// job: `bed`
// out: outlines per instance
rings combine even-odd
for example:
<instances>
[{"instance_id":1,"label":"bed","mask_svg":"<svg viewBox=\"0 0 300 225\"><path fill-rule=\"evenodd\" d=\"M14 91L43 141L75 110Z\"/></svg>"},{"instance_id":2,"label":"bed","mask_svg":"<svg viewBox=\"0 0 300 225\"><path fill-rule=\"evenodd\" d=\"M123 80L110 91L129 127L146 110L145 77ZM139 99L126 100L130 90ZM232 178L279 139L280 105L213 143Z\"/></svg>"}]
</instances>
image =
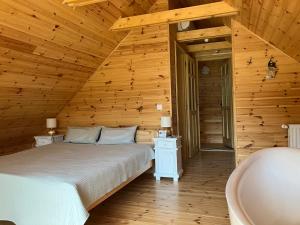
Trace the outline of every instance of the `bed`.
<instances>
[{"instance_id":1,"label":"bed","mask_svg":"<svg viewBox=\"0 0 300 225\"><path fill-rule=\"evenodd\" d=\"M6 220L11 221L18 225L84 225L89 215L87 212L151 167L154 154L151 146L147 144L107 145L83 144L57 143L7 156L0 157L0 220Z\"/></svg>"}]
</instances>

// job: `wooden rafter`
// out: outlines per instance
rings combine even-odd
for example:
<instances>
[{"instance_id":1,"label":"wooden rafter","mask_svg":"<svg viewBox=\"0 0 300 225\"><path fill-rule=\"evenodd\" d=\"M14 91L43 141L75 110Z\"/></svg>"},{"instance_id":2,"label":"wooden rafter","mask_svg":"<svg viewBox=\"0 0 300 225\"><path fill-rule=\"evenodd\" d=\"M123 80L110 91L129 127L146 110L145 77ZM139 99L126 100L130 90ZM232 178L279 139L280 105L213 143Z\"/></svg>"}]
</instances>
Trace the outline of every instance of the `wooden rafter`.
<instances>
[{"instance_id":1,"label":"wooden rafter","mask_svg":"<svg viewBox=\"0 0 300 225\"><path fill-rule=\"evenodd\" d=\"M217 50L212 50L197 52L193 54L194 58L198 59L196 60L199 61L207 61L223 59L227 59L232 57L232 49L219 49Z\"/></svg>"},{"instance_id":2,"label":"wooden rafter","mask_svg":"<svg viewBox=\"0 0 300 225\"><path fill-rule=\"evenodd\" d=\"M154 25L166 23L172 24L173 23L177 23L183 21L189 21L207 19L217 17L223 17L236 15L239 11L227 3L222 1L218 2L207 4L195 6L183 8L171 10L159 12L147 14L135 16L123 18L118 19L110 29L115 31L122 30L127 30L133 28L144 26Z\"/></svg>"},{"instance_id":3,"label":"wooden rafter","mask_svg":"<svg viewBox=\"0 0 300 225\"><path fill-rule=\"evenodd\" d=\"M63 3L63 4L67 4L69 6L75 7L79 6L83 6L92 4L104 2L109 1L107 0L64 0Z\"/></svg>"},{"instance_id":4,"label":"wooden rafter","mask_svg":"<svg viewBox=\"0 0 300 225\"><path fill-rule=\"evenodd\" d=\"M180 42L184 42L197 40L209 38L215 38L231 36L231 32L232 32L230 28L226 26L220 26L222 27L217 27L202 29L193 30L189 31L179 32L177 34L177 41Z\"/></svg>"},{"instance_id":5,"label":"wooden rafter","mask_svg":"<svg viewBox=\"0 0 300 225\"><path fill-rule=\"evenodd\" d=\"M188 45L187 47L187 51L191 53L195 52L211 50L227 49L232 47L230 42L226 41L222 41L220 42L215 42L203 44Z\"/></svg>"}]
</instances>

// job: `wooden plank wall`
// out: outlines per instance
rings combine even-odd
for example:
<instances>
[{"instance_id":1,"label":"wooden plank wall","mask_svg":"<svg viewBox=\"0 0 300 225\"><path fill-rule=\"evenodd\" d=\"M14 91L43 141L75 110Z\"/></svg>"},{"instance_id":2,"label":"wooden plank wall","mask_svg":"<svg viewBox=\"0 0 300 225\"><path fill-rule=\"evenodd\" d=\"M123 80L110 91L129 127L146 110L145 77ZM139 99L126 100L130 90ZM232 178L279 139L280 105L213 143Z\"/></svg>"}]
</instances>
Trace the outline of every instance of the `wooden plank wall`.
<instances>
[{"instance_id":1,"label":"wooden plank wall","mask_svg":"<svg viewBox=\"0 0 300 225\"><path fill-rule=\"evenodd\" d=\"M0 155L30 147L33 141L33 136L42 133L45 128L45 118L56 116L93 73L127 33L108 31L112 24L122 15L134 15L146 12L152 4L154 0L147 0L140 4L135 2L131 4L125 0L108 2L74 9L62 4L62 0L15 0L11 1L0 0Z\"/></svg>"},{"instance_id":2,"label":"wooden plank wall","mask_svg":"<svg viewBox=\"0 0 300 225\"><path fill-rule=\"evenodd\" d=\"M281 146L287 146L287 130L281 128L281 124L300 123L300 64L296 61L258 37L238 22L232 21L233 37L233 56L234 74L235 110L236 120L235 124L236 136L236 160L238 162L245 158L250 154L263 148ZM268 61L272 55L277 62L279 71L275 80L265 80Z\"/></svg>"},{"instance_id":3,"label":"wooden plank wall","mask_svg":"<svg viewBox=\"0 0 300 225\"><path fill-rule=\"evenodd\" d=\"M198 63L199 68L200 84L199 82L200 88L200 116L201 138L201 147L211 147L222 146L223 142L222 129L222 110L221 105L222 99L221 76L221 67L225 62L222 60L216 60L212 61L208 61L204 62L200 61ZM207 75L201 75L201 68L205 65L210 68L210 73Z\"/></svg>"},{"instance_id":4,"label":"wooden plank wall","mask_svg":"<svg viewBox=\"0 0 300 225\"><path fill-rule=\"evenodd\" d=\"M287 1L279 0L262 0L249 0L245 1L239 0L224 0L237 8L238 8L240 12L236 19L249 29L287 54L294 58L300 63L300 31L299 33L300 25L300 2L293 0L285 0Z\"/></svg>"},{"instance_id":5,"label":"wooden plank wall","mask_svg":"<svg viewBox=\"0 0 300 225\"><path fill-rule=\"evenodd\" d=\"M107 126L132 125L139 125L141 129L152 130L160 128L160 118L162 114L169 114L171 109L170 90L170 75L169 52L169 25L161 25L144 28L133 29L128 35L97 70L84 86L58 116L60 127L63 129L71 125L77 125L82 126L99 124ZM150 11L155 10L163 10L168 8L167 1L162 0L157 2ZM156 106L159 102L164 106L162 112L156 110Z\"/></svg>"}]
</instances>

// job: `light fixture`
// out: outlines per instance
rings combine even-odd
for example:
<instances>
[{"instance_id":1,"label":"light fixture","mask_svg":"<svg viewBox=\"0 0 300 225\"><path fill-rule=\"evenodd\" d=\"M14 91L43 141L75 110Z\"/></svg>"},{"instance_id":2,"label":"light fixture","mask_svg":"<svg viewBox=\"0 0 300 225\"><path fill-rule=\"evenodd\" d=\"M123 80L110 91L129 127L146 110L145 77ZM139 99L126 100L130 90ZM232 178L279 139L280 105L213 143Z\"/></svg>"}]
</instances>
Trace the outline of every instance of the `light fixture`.
<instances>
[{"instance_id":1,"label":"light fixture","mask_svg":"<svg viewBox=\"0 0 300 225\"><path fill-rule=\"evenodd\" d=\"M178 31L182 31L189 30L192 26L192 25L191 21L181 21L183 22L179 22L178 25Z\"/></svg>"},{"instance_id":2,"label":"light fixture","mask_svg":"<svg viewBox=\"0 0 300 225\"><path fill-rule=\"evenodd\" d=\"M46 127L49 129L48 134L52 136L55 134L55 129L57 126L57 122L56 118L47 118L46 121Z\"/></svg>"},{"instance_id":3,"label":"light fixture","mask_svg":"<svg viewBox=\"0 0 300 225\"><path fill-rule=\"evenodd\" d=\"M204 65L201 69L201 74L204 75L208 75L210 72L210 68L208 66Z\"/></svg>"},{"instance_id":4,"label":"light fixture","mask_svg":"<svg viewBox=\"0 0 300 225\"><path fill-rule=\"evenodd\" d=\"M271 57L268 63L267 72L266 79L274 79L276 77L278 70L276 63L277 62L275 62L273 57Z\"/></svg>"}]
</instances>

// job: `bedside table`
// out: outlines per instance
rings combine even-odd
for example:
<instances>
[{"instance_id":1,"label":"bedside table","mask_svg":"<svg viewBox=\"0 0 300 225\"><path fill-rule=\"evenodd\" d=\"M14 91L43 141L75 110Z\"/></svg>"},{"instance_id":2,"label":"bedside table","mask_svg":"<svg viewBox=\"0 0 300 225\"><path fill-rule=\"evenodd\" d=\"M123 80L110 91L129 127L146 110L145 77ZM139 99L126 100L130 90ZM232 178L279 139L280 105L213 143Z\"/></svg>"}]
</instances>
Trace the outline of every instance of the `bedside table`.
<instances>
[{"instance_id":1,"label":"bedside table","mask_svg":"<svg viewBox=\"0 0 300 225\"><path fill-rule=\"evenodd\" d=\"M64 135L55 135L51 136L49 135L45 135L43 136L36 136L34 137L36 142L36 145L34 146L38 147L54 143L63 142Z\"/></svg>"},{"instance_id":2,"label":"bedside table","mask_svg":"<svg viewBox=\"0 0 300 225\"><path fill-rule=\"evenodd\" d=\"M181 137L168 137L166 138L154 138L155 148L155 172L154 176L156 177L156 180L160 180L161 177L166 177L173 178L174 181L178 181L178 180L181 176L183 172L182 168L181 145Z\"/></svg>"}]
</instances>

